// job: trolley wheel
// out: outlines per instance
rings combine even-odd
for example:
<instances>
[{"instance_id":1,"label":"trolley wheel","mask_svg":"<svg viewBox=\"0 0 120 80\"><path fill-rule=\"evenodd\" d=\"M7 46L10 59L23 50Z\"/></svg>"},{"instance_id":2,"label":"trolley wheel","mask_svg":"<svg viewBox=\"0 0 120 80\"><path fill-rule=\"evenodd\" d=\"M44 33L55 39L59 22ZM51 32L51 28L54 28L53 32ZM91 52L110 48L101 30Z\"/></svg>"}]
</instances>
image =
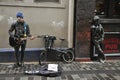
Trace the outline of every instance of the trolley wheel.
<instances>
[{"instance_id":1,"label":"trolley wheel","mask_svg":"<svg viewBox=\"0 0 120 80\"><path fill-rule=\"evenodd\" d=\"M72 62L74 59L74 52L71 50L67 50L65 51L66 53L62 55L63 60L68 63Z\"/></svg>"},{"instance_id":2,"label":"trolley wheel","mask_svg":"<svg viewBox=\"0 0 120 80\"><path fill-rule=\"evenodd\" d=\"M42 51L40 54L39 59L39 63L41 66L41 62L45 62L47 57L47 52L46 51Z\"/></svg>"}]
</instances>

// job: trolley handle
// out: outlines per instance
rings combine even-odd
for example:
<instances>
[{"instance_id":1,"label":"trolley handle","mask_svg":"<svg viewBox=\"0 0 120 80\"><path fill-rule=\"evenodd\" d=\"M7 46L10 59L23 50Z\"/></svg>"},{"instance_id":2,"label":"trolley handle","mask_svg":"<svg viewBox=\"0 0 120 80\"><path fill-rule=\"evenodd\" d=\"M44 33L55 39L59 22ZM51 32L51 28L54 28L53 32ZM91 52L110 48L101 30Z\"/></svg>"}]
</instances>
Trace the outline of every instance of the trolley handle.
<instances>
[{"instance_id":1,"label":"trolley handle","mask_svg":"<svg viewBox=\"0 0 120 80\"><path fill-rule=\"evenodd\" d=\"M65 38L58 38L60 39L58 40L65 41Z\"/></svg>"},{"instance_id":2,"label":"trolley handle","mask_svg":"<svg viewBox=\"0 0 120 80\"><path fill-rule=\"evenodd\" d=\"M49 35L42 35L38 36L38 38L42 38L49 37Z\"/></svg>"}]
</instances>

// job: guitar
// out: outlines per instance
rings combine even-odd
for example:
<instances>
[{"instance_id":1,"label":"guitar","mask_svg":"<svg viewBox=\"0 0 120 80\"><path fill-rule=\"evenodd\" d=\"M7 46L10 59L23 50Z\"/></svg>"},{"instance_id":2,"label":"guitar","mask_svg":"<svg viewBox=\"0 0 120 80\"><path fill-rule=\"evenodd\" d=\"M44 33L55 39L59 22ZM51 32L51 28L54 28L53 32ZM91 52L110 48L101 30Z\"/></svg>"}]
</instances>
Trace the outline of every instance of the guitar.
<instances>
[{"instance_id":1,"label":"guitar","mask_svg":"<svg viewBox=\"0 0 120 80\"><path fill-rule=\"evenodd\" d=\"M32 40L36 38L40 38L42 36L34 36L31 38L32 37L19 38L14 38L10 36L9 39L9 45L12 47L14 47L20 44L21 44L22 41L25 40L29 39Z\"/></svg>"}]
</instances>

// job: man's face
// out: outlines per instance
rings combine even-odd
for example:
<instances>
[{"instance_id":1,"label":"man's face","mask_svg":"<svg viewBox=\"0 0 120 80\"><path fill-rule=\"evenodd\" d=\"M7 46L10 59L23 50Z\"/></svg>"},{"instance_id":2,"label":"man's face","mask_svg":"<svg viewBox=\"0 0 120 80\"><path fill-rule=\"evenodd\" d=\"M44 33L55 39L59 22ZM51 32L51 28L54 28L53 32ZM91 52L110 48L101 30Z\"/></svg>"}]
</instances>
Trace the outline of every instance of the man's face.
<instances>
[{"instance_id":1,"label":"man's face","mask_svg":"<svg viewBox=\"0 0 120 80\"><path fill-rule=\"evenodd\" d=\"M20 17L17 17L18 21L20 22L24 22L24 19Z\"/></svg>"}]
</instances>

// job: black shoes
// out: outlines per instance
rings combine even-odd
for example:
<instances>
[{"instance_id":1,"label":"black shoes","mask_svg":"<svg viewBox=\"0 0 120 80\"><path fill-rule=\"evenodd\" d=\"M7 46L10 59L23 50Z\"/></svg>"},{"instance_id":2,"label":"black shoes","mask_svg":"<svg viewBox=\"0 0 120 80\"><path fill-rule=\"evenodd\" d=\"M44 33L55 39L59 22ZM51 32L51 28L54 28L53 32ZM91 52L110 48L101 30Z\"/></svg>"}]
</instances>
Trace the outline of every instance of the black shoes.
<instances>
[{"instance_id":1,"label":"black shoes","mask_svg":"<svg viewBox=\"0 0 120 80\"><path fill-rule=\"evenodd\" d=\"M17 68L21 65L19 63L15 63L13 67L13 68Z\"/></svg>"},{"instance_id":2,"label":"black shoes","mask_svg":"<svg viewBox=\"0 0 120 80\"><path fill-rule=\"evenodd\" d=\"M20 62L20 67L24 67L24 62Z\"/></svg>"},{"instance_id":3,"label":"black shoes","mask_svg":"<svg viewBox=\"0 0 120 80\"><path fill-rule=\"evenodd\" d=\"M20 62L18 62L14 64L13 68L24 67L24 63L22 62L18 63Z\"/></svg>"}]
</instances>

